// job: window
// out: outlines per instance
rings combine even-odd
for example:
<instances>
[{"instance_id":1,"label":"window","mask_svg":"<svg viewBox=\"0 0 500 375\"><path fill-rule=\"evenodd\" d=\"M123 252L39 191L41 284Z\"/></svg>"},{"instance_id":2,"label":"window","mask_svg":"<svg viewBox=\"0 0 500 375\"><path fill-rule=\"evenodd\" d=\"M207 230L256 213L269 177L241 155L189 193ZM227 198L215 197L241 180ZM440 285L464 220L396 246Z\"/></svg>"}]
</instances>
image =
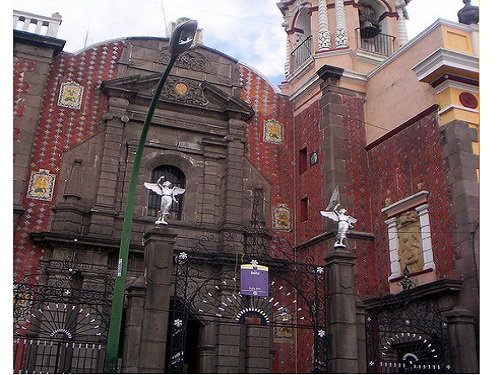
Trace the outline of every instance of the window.
<instances>
[{"instance_id":1,"label":"window","mask_svg":"<svg viewBox=\"0 0 500 375\"><path fill-rule=\"evenodd\" d=\"M175 186L185 188L185 175L179 168L169 165L162 165L153 170L150 182L156 183L161 176L165 176L165 178L162 182L166 180L171 182ZM161 203L161 196L151 191L148 198L148 214L151 216L157 216ZM170 218L173 219L180 220L181 216L183 199L183 194L177 197L178 202L173 202L170 212Z\"/></svg>"}]
</instances>

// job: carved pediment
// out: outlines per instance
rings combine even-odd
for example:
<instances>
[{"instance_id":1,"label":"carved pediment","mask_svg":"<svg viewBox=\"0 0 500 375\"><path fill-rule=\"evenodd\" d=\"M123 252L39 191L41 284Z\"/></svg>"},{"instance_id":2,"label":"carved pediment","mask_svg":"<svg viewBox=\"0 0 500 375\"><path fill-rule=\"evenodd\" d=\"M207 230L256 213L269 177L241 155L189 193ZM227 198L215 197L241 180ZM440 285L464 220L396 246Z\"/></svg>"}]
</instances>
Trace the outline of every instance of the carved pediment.
<instances>
[{"instance_id":1,"label":"carved pediment","mask_svg":"<svg viewBox=\"0 0 500 375\"><path fill-rule=\"evenodd\" d=\"M229 117L238 117L246 121L253 116L254 112L250 106L239 98L228 94L223 90L208 82L171 75L173 76L169 76L161 92L160 101L165 103L182 105L222 113L233 114ZM154 94L157 84L161 77L161 72L146 76L139 75L115 79L102 82L101 89L106 95L115 97L124 98L130 101L150 100Z\"/></svg>"}]
</instances>

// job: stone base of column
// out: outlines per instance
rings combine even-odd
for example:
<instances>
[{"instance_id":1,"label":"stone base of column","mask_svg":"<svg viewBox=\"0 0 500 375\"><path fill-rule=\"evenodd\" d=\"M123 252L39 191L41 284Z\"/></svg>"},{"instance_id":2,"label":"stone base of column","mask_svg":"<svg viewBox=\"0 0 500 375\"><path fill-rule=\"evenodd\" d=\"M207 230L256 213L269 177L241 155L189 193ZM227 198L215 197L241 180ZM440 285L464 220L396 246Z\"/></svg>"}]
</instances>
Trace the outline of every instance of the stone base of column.
<instances>
[{"instance_id":1,"label":"stone base of column","mask_svg":"<svg viewBox=\"0 0 500 375\"><path fill-rule=\"evenodd\" d=\"M354 269L356 257L344 247L335 247L329 249L325 257L326 265L326 314L328 335L332 338L328 348L327 366L329 373L359 373L358 328L358 300Z\"/></svg>"},{"instance_id":2,"label":"stone base of column","mask_svg":"<svg viewBox=\"0 0 500 375\"><path fill-rule=\"evenodd\" d=\"M154 228L145 234L144 239L145 248L144 259L144 283L145 287L144 308L142 323L138 371L140 373L164 373L165 369L166 350L168 330L169 313L171 290L171 276L173 264L173 250L176 234L170 232L168 228L163 226Z\"/></svg>"}]
</instances>

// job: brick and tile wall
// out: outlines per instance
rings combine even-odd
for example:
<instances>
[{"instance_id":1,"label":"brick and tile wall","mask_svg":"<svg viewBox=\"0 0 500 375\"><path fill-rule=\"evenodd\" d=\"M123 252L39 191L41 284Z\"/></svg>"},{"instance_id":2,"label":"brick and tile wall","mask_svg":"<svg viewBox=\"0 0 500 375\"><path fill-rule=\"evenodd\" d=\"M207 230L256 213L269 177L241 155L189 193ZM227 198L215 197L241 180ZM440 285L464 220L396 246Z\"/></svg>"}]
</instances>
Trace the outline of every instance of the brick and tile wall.
<instances>
[{"instance_id":1,"label":"brick and tile wall","mask_svg":"<svg viewBox=\"0 0 500 375\"><path fill-rule=\"evenodd\" d=\"M84 50L77 54L62 53L54 58L48 79L47 86L43 99L42 110L37 124L35 139L32 149L29 174L43 169L56 176L53 198L56 190L64 185L59 176L60 169L64 151L87 139L96 133L106 104L103 97L99 95L99 86L102 81L117 77L117 64L123 48L122 42L115 41L98 45ZM29 240L29 232L49 231L54 200L43 200L27 197L25 189L23 205L25 211L18 223L14 241L14 275L19 278L24 273L36 272L40 260L44 250ZM20 78L24 72L33 69L33 63L19 59L14 61L14 117L23 117L23 104L18 99L16 92L29 92L29 85ZM83 86L83 96L79 110L58 106L59 91L61 84L70 80ZM19 135L15 130L14 139Z\"/></svg>"}]
</instances>

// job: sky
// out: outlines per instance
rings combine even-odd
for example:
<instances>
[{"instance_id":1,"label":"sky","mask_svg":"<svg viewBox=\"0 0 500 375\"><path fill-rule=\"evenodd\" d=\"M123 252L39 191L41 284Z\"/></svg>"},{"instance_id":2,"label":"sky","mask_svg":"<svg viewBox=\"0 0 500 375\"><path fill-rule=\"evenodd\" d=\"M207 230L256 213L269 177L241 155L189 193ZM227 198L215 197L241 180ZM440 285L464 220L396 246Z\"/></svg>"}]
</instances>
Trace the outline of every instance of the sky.
<instances>
[{"instance_id":1,"label":"sky","mask_svg":"<svg viewBox=\"0 0 500 375\"><path fill-rule=\"evenodd\" d=\"M13 9L48 16L55 12L61 14L63 20L57 37L66 41L65 52L75 52L83 48L87 38L87 46L111 39L132 36L165 36L165 24L183 16L198 20L198 26L204 30L204 44L235 58L255 69L275 83L279 83L283 76L285 53L285 32L281 25L283 18L276 4L279 0L88 0L72 1L68 0L13 0ZM464 6L461 0L412 0L407 7L410 19L407 23L410 40L440 17L457 22L457 11ZM479 0L472 0L472 5L477 5Z\"/></svg>"}]
</instances>

